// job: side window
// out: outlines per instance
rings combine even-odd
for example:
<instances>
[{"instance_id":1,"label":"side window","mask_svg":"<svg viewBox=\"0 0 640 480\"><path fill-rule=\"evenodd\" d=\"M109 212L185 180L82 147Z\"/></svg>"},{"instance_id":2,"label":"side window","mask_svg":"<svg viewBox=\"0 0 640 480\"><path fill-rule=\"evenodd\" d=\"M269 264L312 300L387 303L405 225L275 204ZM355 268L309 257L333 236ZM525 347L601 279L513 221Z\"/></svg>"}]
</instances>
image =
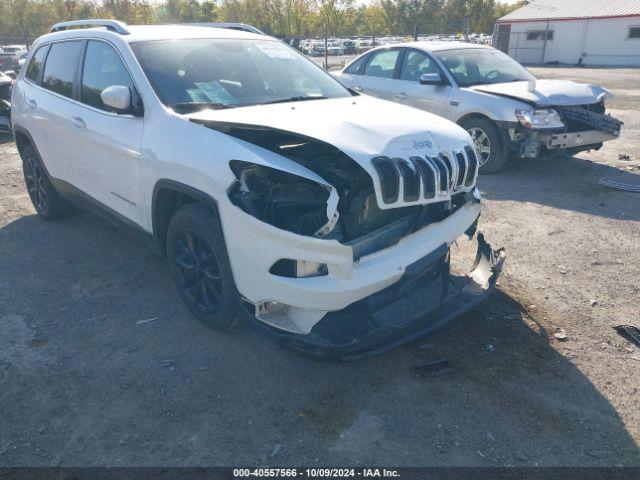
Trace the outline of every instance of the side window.
<instances>
[{"instance_id":1,"label":"side window","mask_svg":"<svg viewBox=\"0 0 640 480\"><path fill-rule=\"evenodd\" d=\"M345 71L345 73L353 75L357 75L361 74L362 66L367 60L369 58L368 55L363 55L363 56L353 62Z\"/></svg>"},{"instance_id":2,"label":"side window","mask_svg":"<svg viewBox=\"0 0 640 480\"><path fill-rule=\"evenodd\" d=\"M77 64L79 59L83 43L80 41L70 41L53 44L47 57L42 84L43 87L70 98L73 96L73 87Z\"/></svg>"},{"instance_id":3,"label":"side window","mask_svg":"<svg viewBox=\"0 0 640 480\"><path fill-rule=\"evenodd\" d=\"M392 50L383 50L372 55L371 59L365 68L364 75L369 76L387 78L391 79L393 76L396 63L400 50L396 49Z\"/></svg>"},{"instance_id":4,"label":"side window","mask_svg":"<svg viewBox=\"0 0 640 480\"><path fill-rule=\"evenodd\" d=\"M45 59L49 48L48 44L39 48L32 57L26 71L25 76L32 81L37 83L40 79Z\"/></svg>"},{"instance_id":5,"label":"side window","mask_svg":"<svg viewBox=\"0 0 640 480\"><path fill-rule=\"evenodd\" d=\"M469 81L467 65L466 66L465 60L462 55L457 54L449 52L445 52L448 54L442 58L444 63L446 67L453 76L457 82L463 84Z\"/></svg>"},{"instance_id":6,"label":"side window","mask_svg":"<svg viewBox=\"0 0 640 480\"><path fill-rule=\"evenodd\" d=\"M425 53L414 50L408 50L404 58L401 69L400 78L401 80L418 81L421 75L439 72L438 68L434 61Z\"/></svg>"},{"instance_id":7,"label":"side window","mask_svg":"<svg viewBox=\"0 0 640 480\"><path fill-rule=\"evenodd\" d=\"M86 104L102 110L109 111L109 108L103 104L100 94L107 87L116 85L129 87L133 95L134 85L130 76L121 58L114 48L106 43L98 41L89 41L87 47L82 74L81 93L81 101Z\"/></svg>"},{"instance_id":8,"label":"side window","mask_svg":"<svg viewBox=\"0 0 640 480\"><path fill-rule=\"evenodd\" d=\"M527 35L526 39L529 41L548 40L553 40L554 32L553 30L548 31L542 30L534 30L532 31L527 31Z\"/></svg>"}]
</instances>

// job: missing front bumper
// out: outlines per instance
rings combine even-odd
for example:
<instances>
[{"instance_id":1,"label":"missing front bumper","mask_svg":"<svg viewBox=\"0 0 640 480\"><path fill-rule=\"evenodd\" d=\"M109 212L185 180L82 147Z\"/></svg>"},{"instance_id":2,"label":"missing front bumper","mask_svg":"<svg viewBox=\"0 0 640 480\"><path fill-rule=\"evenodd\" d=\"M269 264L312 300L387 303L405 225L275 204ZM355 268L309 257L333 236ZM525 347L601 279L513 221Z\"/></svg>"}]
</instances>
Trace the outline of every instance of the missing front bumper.
<instances>
[{"instance_id":1,"label":"missing front bumper","mask_svg":"<svg viewBox=\"0 0 640 480\"><path fill-rule=\"evenodd\" d=\"M503 249L493 250L480 232L477 237L477 253L471 272L463 277L450 273L449 248L444 245L408 267L402 279L393 285L340 311L329 313L306 335L285 332L253 319L252 324L282 346L301 354L319 359L351 361L382 353L430 333L479 304L491 293L501 272L505 257Z\"/></svg>"},{"instance_id":2,"label":"missing front bumper","mask_svg":"<svg viewBox=\"0 0 640 480\"><path fill-rule=\"evenodd\" d=\"M618 136L595 130L590 131L586 131L570 133L546 133L539 136L541 143L549 150L565 149L595 145L618 138Z\"/></svg>"}]
</instances>

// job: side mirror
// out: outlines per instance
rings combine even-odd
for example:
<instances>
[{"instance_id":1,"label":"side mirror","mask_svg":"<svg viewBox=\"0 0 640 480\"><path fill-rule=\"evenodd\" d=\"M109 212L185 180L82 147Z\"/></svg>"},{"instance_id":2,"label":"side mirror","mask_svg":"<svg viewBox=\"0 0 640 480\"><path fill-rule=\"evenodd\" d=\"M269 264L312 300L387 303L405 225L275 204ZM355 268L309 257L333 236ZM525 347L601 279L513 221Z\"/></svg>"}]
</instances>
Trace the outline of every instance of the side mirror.
<instances>
[{"instance_id":1,"label":"side mirror","mask_svg":"<svg viewBox=\"0 0 640 480\"><path fill-rule=\"evenodd\" d=\"M443 78L440 73L427 73L421 75L419 79L419 83L423 85L445 85L446 81Z\"/></svg>"},{"instance_id":2,"label":"side mirror","mask_svg":"<svg viewBox=\"0 0 640 480\"><path fill-rule=\"evenodd\" d=\"M126 113L130 111L132 106L131 97L131 92L128 87L119 85L114 85L106 88L101 92L100 96L104 105L112 109L118 113Z\"/></svg>"}]
</instances>

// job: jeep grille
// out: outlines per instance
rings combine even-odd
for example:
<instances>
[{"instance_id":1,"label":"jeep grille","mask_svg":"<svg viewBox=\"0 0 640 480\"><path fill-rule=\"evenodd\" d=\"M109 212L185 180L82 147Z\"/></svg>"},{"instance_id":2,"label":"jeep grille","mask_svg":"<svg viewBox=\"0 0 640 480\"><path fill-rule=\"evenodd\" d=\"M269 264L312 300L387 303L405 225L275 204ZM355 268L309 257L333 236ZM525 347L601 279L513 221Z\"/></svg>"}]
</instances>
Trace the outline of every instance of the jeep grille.
<instances>
[{"instance_id":1,"label":"jeep grille","mask_svg":"<svg viewBox=\"0 0 640 480\"><path fill-rule=\"evenodd\" d=\"M423 204L446 200L455 193L469 190L474 185L478 171L478 159L472 147L467 146L462 149L458 149L451 152L443 152L436 156L412 156L407 159L396 157L379 156L372 159L372 163L379 177L379 182L383 203L387 205Z\"/></svg>"}]
</instances>

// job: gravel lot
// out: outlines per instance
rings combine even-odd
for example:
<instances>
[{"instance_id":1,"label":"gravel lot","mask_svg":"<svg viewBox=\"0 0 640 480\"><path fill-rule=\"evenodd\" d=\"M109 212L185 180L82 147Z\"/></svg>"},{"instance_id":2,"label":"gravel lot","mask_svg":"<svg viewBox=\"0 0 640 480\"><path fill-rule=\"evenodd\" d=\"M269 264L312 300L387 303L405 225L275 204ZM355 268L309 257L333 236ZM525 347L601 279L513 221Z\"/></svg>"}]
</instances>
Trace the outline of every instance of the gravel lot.
<instances>
[{"instance_id":1,"label":"gravel lot","mask_svg":"<svg viewBox=\"0 0 640 480\"><path fill-rule=\"evenodd\" d=\"M640 324L640 194L609 190L596 184L600 178L619 169L640 173L640 70L568 69L532 69L541 78L566 78L603 84L617 95L609 104L610 112L625 122L622 139L574 159L517 162L502 173L480 179L486 202L480 225L494 246L504 246L509 257L499 288L486 304L421 342L431 348L409 346L372 359L350 364L320 363L293 356L246 327L224 335L205 329L190 317L175 292L164 262L141 244L96 217L81 212L58 224L37 219L23 184L21 164L13 143L6 140L0 149L0 465L269 465L304 464L507 466L640 466L639 349L617 336L610 326L622 323ZM454 370L441 376L422 378L412 368L443 357L451 362ZM566 342L552 336L560 327L569 334ZM632 156L630 161L617 160L622 153ZM158 319L138 326L137 320Z\"/></svg>"}]
</instances>

